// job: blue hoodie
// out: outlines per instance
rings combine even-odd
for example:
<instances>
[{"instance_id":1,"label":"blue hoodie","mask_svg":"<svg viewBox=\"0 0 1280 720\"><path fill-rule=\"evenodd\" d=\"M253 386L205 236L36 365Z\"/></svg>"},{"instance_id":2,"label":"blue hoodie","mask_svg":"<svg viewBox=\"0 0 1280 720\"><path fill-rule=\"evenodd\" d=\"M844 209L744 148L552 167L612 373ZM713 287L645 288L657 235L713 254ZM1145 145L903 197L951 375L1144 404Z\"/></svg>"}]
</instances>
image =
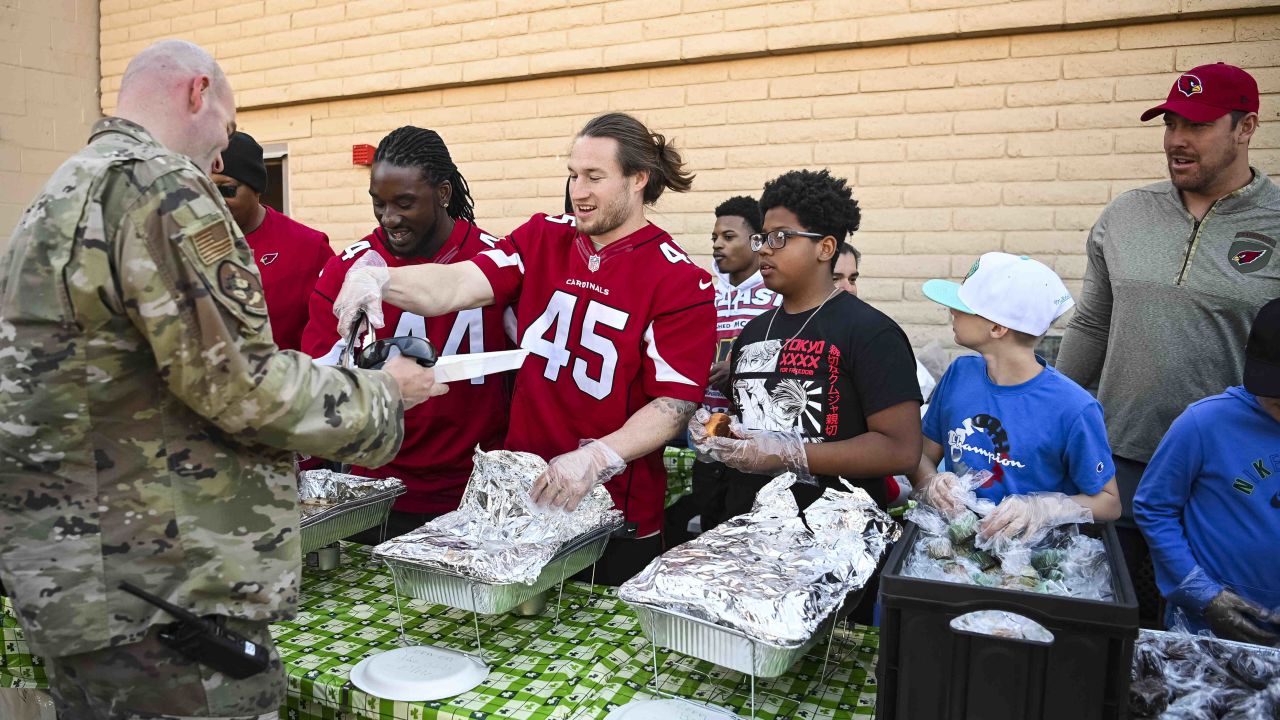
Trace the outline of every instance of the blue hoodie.
<instances>
[{"instance_id":1,"label":"blue hoodie","mask_svg":"<svg viewBox=\"0 0 1280 720\"><path fill-rule=\"evenodd\" d=\"M1251 393L1238 386L1191 404L1172 424L1148 466L1134 498L1134 516L1150 546L1158 587L1169 602L1186 610L1193 630L1203 628L1202 610L1223 587L1266 608L1280 611L1280 478L1280 423L1266 412Z\"/></svg>"}]
</instances>

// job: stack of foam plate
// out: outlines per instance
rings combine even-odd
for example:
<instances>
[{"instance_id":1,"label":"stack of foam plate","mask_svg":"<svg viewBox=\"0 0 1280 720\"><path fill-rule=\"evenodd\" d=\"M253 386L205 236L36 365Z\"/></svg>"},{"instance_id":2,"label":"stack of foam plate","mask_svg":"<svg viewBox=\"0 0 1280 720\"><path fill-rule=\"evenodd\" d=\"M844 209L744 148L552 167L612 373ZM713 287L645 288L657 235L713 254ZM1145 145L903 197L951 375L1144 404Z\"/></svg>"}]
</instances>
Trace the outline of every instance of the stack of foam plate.
<instances>
[{"instance_id":1,"label":"stack of foam plate","mask_svg":"<svg viewBox=\"0 0 1280 720\"><path fill-rule=\"evenodd\" d=\"M453 697L477 687L485 680L489 671L487 664L472 655L448 649L425 646L415 646L395 649L366 658L354 666L350 673L351 682L360 690L380 698L396 701L413 702L430 701Z\"/></svg>"}]
</instances>

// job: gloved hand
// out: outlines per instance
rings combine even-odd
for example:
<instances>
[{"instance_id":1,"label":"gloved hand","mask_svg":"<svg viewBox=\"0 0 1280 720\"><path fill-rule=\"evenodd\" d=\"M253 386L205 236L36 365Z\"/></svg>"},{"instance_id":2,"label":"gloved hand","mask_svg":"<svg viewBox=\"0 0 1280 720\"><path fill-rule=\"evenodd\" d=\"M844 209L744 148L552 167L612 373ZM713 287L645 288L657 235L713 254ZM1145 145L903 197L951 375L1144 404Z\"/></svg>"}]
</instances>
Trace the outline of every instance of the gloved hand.
<instances>
[{"instance_id":1,"label":"gloved hand","mask_svg":"<svg viewBox=\"0 0 1280 720\"><path fill-rule=\"evenodd\" d=\"M365 312L368 321L374 329L383 327L384 323L382 304L383 293L390 280L390 274L385 261L378 253L369 251L363 254L351 267L346 274L342 287L333 305L333 311L338 320L338 333L340 338L346 339L352 326L361 311Z\"/></svg>"},{"instance_id":2,"label":"gloved hand","mask_svg":"<svg viewBox=\"0 0 1280 720\"><path fill-rule=\"evenodd\" d=\"M1258 626L1258 621L1265 623L1276 623L1280 619L1267 610L1244 599L1229 590L1224 589L1208 603L1204 611L1204 617L1216 636L1223 639L1247 642L1267 646L1274 646L1280 643L1280 636Z\"/></svg>"},{"instance_id":3,"label":"gloved hand","mask_svg":"<svg viewBox=\"0 0 1280 720\"><path fill-rule=\"evenodd\" d=\"M926 481L919 492L921 501L935 508L948 517L954 517L966 508L962 500L965 491L959 479L953 472L941 472L934 475Z\"/></svg>"},{"instance_id":4,"label":"gloved hand","mask_svg":"<svg viewBox=\"0 0 1280 720\"><path fill-rule=\"evenodd\" d=\"M699 407L691 418L688 424L689 440L698 460L704 462L714 462L714 459L710 456L706 442L709 435L706 429L705 424L712 414L705 408Z\"/></svg>"},{"instance_id":5,"label":"gloved hand","mask_svg":"<svg viewBox=\"0 0 1280 720\"><path fill-rule=\"evenodd\" d=\"M533 486L531 496L534 503L554 507L562 507L569 511L574 510L583 497L595 487L624 471L626 463L613 449L600 440L593 440L576 450L557 456L551 460L546 471L538 477Z\"/></svg>"},{"instance_id":6,"label":"gloved hand","mask_svg":"<svg viewBox=\"0 0 1280 720\"><path fill-rule=\"evenodd\" d=\"M785 431L750 430L735 421L730 424L730 431L734 437L708 436L704 427L699 429L694 425L701 413L702 423L710 415L701 409L690 423L691 438L698 453L735 469L750 473L774 475L789 471L794 472L801 481L809 482L812 477L809 472L807 456L802 437L797 433Z\"/></svg>"},{"instance_id":7,"label":"gloved hand","mask_svg":"<svg viewBox=\"0 0 1280 720\"><path fill-rule=\"evenodd\" d=\"M1092 511L1061 493L1035 493L1026 495L1007 495L992 512L982 519L979 525L978 545L985 549L997 541L1015 540L1026 543L1035 542L1050 529L1059 525L1074 523L1088 523L1093 521Z\"/></svg>"}]
</instances>

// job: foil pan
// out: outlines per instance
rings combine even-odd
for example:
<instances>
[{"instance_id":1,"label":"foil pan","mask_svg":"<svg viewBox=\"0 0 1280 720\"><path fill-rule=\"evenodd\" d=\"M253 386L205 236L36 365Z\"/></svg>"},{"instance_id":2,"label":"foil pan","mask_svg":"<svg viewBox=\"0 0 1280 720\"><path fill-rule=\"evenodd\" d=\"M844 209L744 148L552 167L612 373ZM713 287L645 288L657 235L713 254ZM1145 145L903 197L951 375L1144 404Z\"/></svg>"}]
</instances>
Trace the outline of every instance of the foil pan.
<instances>
[{"instance_id":1,"label":"foil pan","mask_svg":"<svg viewBox=\"0 0 1280 720\"><path fill-rule=\"evenodd\" d=\"M735 629L723 627L699 618L668 609L633 602L633 607L645 633L654 645L660 646L746 674L752 674L759 678L772 678L784 674L824 636L828 634L837 619L836 612L828 615L809 638L802 642L789 645L773 644L754 639Z\"/></svg>"},{"instance_id":2,"label":"foil pan","mask_svg":"<svg viewBox=\"0 0 1280 720\"><path fill-rule=\"evenodd\" d=\"M301 472L299 479L299 494L301 515L300 532L303 555L368 529L381 526L385 521L396 498L407 491L399 479L375 479L323 470Z\"/></svg>"},{"instance_id":3,"label":"foil pan","mask_svg":"<svg viewBox=\"0 0 1280 720\"><path fill-rule=\"evenodd\" d=\"M535 480L546 470L547 463L534 454L506 451L483 452L477 449L469 482L458 509L434 519L415 531L383 543L374 549L374 557L389 563L407 564L496 585L515 583L531 585L539 581L546 566L565 545L604 528L613 529L621 523L622 514L616 509L606 488L596 486L572 512L536 506L529 495Z\"/></svg>"},{"instance_id":4,"label":"foil pan","mask_svg":"<svg viewBox=\"0 0 1280 720\"><path fill-rule=\"evenodd\" d=\"M849 594L864 587L890 544L898 538L902 529L861 490L849 486L849 493L828 488L801 516L790 488L797 478L789 472L774 479L758 493L752 512L735 517L689 542L669 550L620 587L619 596L632 605L656 608L735 630L752 639L778 647L793 648L811 641L825 621L837 611Z\"/></svg>"},{"instance_id":5,"label":"foil pan","mask_svg":"<svg viewBox=\"0 0 1280 720\"><path fill-rule=\"evenodd\" d=\"M603 554L610 536L622 523L599 528L562 546L544 567L533 583L494 583L481 581L466 575L395 558L383 558L392 574L398 593L404 596L454 608L486 615L506 613L598 561Z\"/></svg>"}]
</instances>

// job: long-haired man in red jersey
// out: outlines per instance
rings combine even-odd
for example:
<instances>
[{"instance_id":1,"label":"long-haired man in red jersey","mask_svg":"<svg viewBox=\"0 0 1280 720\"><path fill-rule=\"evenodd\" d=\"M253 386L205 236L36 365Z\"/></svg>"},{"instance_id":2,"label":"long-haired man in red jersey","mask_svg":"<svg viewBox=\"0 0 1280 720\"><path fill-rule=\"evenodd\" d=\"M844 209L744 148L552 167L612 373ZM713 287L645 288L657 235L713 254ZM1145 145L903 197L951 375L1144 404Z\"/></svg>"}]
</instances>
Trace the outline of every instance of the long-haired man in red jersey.
<instances>
[{"instance_id":1,"label":"long-haired man in red jersey","mask_svg":"<svg viewBox=\"0 0 1280 720\"><path fill-rule=\"evenodd\" d=\"M445 265L352 268L333 307L342 331L362 311L379 321L383 301L427 317L495 304L516 306L517 338L531 354L517 374L505 447L550 458L549 468L534 484L533 501L572 509L592 487L604 483L628 521L626 537L612 543L596 572L597 581L619 585L664 549L661 534L666 481L661 451L668 439L681 433L703 396L714 351L715 310L711 275L696 265L665 231L646 220L645 209L667 189L686 192L693 182L672 144L628 114L612 113L591 119L574 138L567 166L574 215L537 215L470 261Z\"/></svg>"}]
</instances>

